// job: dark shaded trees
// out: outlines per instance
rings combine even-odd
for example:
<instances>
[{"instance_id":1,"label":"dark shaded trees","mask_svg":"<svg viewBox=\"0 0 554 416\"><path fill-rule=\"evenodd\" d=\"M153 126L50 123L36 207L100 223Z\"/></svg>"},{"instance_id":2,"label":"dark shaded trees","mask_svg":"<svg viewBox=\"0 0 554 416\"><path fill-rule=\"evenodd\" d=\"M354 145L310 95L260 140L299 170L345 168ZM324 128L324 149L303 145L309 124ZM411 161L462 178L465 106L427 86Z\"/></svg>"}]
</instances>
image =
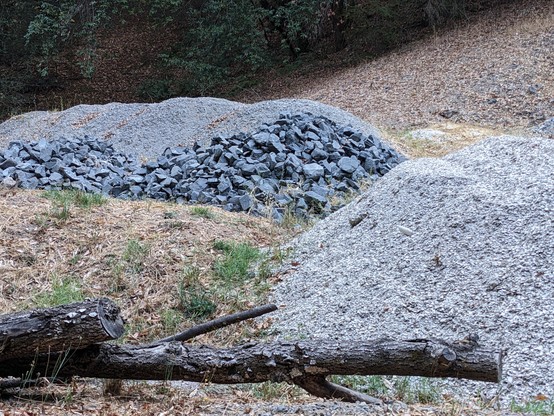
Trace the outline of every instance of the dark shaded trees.
<instances>
[{"instance_id":1,"label":"dark shaded trees","mask_svg":"<svg viewBox=\"0 0 554 416\"><path fill-rule=\"evenodd\" d=\"M450 19L462 17L469 11L502 3L504 0L418 0L409 2L398 0L241 0L234 1L214 0L70 0L26 1L4 0L0 7L0 118L13 108L29 106L33 94L68 83L67 69L57 67L71 65L85 78L94 75L100 34L125 29L125 22L132 18L136 24L155 29L161 37L171 39L164 50L160 50L157 65L167 77L136 81L143 84L142 99L159 100L178 95L214 95L223 84L229 92L229 79L239 88L247 86L260 70L297 59L303 54L315 51L336 52L348 46L358 56L374 55L408 41L412 32L425 27L442 24Z\"/></svg>"}]
</instances>

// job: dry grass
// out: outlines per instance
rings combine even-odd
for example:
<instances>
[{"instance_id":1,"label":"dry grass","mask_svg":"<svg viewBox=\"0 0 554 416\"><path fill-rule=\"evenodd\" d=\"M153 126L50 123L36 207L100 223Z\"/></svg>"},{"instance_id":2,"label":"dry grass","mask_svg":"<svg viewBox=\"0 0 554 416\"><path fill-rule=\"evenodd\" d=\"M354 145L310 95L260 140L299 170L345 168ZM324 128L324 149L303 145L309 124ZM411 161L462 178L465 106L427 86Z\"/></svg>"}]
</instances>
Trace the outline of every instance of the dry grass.
<instances>
[{"instance_id":1,"label":"dry grass","mask_svg":"<svg viewBox=\"0 0 554 416\"><path fill-rule=\"evenodd\" d=\"M215 262L223 255L214 246L215 241L232 241L249 243L255 247L271 247L290 237L290 233L267 220L240 214L231 214L213 207L202 209L151 201L132 202L110 199L106 203L84 208L70 204L65 215L60 215L59 199L46 198L44 192L2 188L0 195L0 269L0 313L7 313L36 305L54 291L62 279L69 279L87 297L109 296L119 304L127 321L126 343L145 342L163 337L192 326L195 322L182 314L177 307L179 282L187 275L184 271L196 268L198 281L208 289L221 288L212 292L217 298L217 316L264 303L268 287L259 280L248 279L232 286L220 286L214 271ZM294 387L270 384L236 387L187 384L124 382L121 390L114 395L106 394L100 381L76 379L68 385L46 385L39 388L22 390L18 395L0 402L0 415L62 414L112 415L153 414L204 414L223 415L254 414L273 403L303 405L317 400ZM235 344L246 338L259 336L269 321L262 323L241 323L198 338L193 342L219 345ZM462 414L443 410L451 406L447 403L438 407L410 405L408 413L413 415ZM464 414L474 414L464 407ZM269 283L278 278L269 276Z\"/></svg>"},{"instance_id":2,"label":"dry grass","mask_svg":"<svg viewBox=\"0 0 554 416\"><path fill-rule=\"evenodd\" d=\"M496 131L490 128L482 127L473 125L448 122L446 123L429 125L425 130L431 130L443 133L434 137L419 137L416 133L420 130L410 130L386 129L382 131L383 137L396 149L410 158L433 157L440 157L466 147L488 137L503 135L507 131Z\"/></svg>"},{"instance_id":3,"label":"dry grass","mask_svg":"<svg viewBox=\"0 0 554 416\"><path fill-rule=\"evenodd\" d=\"M125 201L110 199L106 204L85 209L74 205L69 207L67 219L61 215L54 202L44 197L44 193L19 190L1 190L0 195L0 210L3 214L0 222L0 314L35 306L41 295L49 293L60 280L71 279L79 284L85 297L109 296L120 305L128 327L127 341L144 342L190 327L194 322L179 311L179 285L198 284L211 292L217 305L216 316L248 308L265 301L266 292L257 289L259 283L248 280L235 287L220 287L219 291L214 289L218 284L213 272L214 262L223 255L212 247L215 241L247 242L255 247L270 247L276 245L286 236L286 232L269 221L240 214L231 214L216 208L209 208L212 215L208 218L194 214L190 207L151 201ZM204 340L216 343L233 343L241 336L248 336L254 329L248 323L216 332ZM195 269L194 283L185 280L190 277L185 271Z\"/></svg>"},{"instance_id":4,"label":"dry grass","mask_svg":"<svg viewBox=\"0 0 554 416\"><path fill-rule=\"evenodd\" d=\"M63 278L71 279L87 297L109 296L121 306L128 330L124 340L131 343L148 341L172 334L195 324L194 320L186 318L177 308L179 283L191 268L197 268L198 281L207 288L221 288L213 292L217 298L216 316L252 307L265 301L268 287L258 280L248 279L233 286L221 286L214 274L214 265L222 253L213 247L215 241L232 241L249 243L256 247L271 247L290 237L290 233L267 220L240 214L231 214L210 206L209 215L202 209L151 201L125 201L110 199L104 204L84 208L74 205L69 206L66 215L61 216L55 199L47 199L44 192L1 189L0 194L0 276L0 313L7 313L36 305L39 300L53 291ZM104 392L100 381L77 379L67 385L47 385L39 388L22 390L18 395L0 402L0 415L61 414L99 415L170 414L230 415L267 413L271 403L300 405L318 400L291 386L270 384L238 387L167 383L124 382L122 389L113 396ZM242 323L197 338L192 342L219 345L235 344L246 338L261 336L269 321L261 323ZM446 401L440 405L412 405L396 414L427 415L449 415L496 414ZM269 277L269 283L275 283L276 277Z\"/></svg>"},{"instance_id":5,"label":"dry grass","mask_svg":"<svg viewBox=\"0 0 554 416\"><path fill-rule=\"evenodd\" d=\"M51 385L35 389L28 389L22 396L12 397L10 401L0 401L0 415L21 416L38 415L116 415L127 416L140 414L151 415L209 415L228 416L273 414L275 408L270 407L274 404L290 406L290 412L278 414L293 414L308 415L313 414L314 408L309 411L303 410L302 405L317 403L319 407L318 414L348 415L368 413L352 413L352 408L344 408L338 411L332 403L326 413L325 401L303 393L295 387L265 384L254 388L247 386L233 388L222 386L187 384L180 385L163 382L125 382L120 395L104 395L100 384L88 380L76 379L69 386ZM515 413L501 412L483 408L474 403L460 403L447 400L439 405L412 405L392 411L384 411L375 410L375 415L389 414L411 416L507 416Z\"/></svg>"}]
</instances>

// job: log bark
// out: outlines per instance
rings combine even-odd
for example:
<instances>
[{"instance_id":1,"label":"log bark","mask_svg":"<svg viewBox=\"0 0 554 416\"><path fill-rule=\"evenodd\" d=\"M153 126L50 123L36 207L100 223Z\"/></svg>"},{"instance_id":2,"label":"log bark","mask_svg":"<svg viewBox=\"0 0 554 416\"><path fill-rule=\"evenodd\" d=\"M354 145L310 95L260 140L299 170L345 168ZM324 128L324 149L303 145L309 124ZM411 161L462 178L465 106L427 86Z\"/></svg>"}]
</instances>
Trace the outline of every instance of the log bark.
<instances>
[{"instance_id":1,"label":"log bark","mask_svg":"<svg viewBox=\"0 0 554 416\"><path fill-rule=\"evenodd\" d=\"M0 316L0 363L5 360L21 357L32 357L41 353L80 349L92 344L115 339L121 336L124 331L123 321L119 313L120 309L114 302L106 298L102 298L44 309L38 309Z\"/></svg>"},{"instance_id":2,"label":"log bark","mask_svg":"<svg viewBox=\"0 0 554 416\"><path fill-rule=\"evenodd\" d=\"M56 368L56 376L61 377L75 376L118 379L181 380L226 384L255 383L270 381L296 384L313 394L328 398L335 397L348 400L348 390L327 382L325 377L329 375L394 375L463 378L497 383L501 378L502 353L472 346L429 339L403 341L381 340L364 342L323 340L299 342L251 343L231 348L219 349L206 346L191 346L173 342L142 346L106 344L93 345L81 350L39 357L32 362L24 359L15 359L2 362L0 366L0 377L25 375L29 377L50 376L54 370L51 363L64 363ZM361 400L353 396L351 400Z\"/></svg>"}]
</instances>

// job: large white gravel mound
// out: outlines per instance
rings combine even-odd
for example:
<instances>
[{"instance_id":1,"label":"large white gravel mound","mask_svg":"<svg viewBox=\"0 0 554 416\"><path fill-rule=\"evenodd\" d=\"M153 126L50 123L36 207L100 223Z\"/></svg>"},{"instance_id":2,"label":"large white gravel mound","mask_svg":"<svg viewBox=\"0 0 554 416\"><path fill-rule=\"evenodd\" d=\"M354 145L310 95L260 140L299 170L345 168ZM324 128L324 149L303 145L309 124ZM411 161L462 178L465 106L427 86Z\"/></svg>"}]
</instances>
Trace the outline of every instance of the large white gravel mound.
<instances>
[{"instance_id":1,"label":"large white gravel mound","mask_svg":"<svg viewBox=\"0 0 554 416\"><path fill-rule=\"evenodd\" d=\"M401 164L380 180L357 200L316 225L293 243L298 266L278 285L274 293L275 302L286 305L278 314L275 330L289 337L368 339L390 337L398 339L433 337L454 341L476 332L483 346L508 349L500 389L503 401L529 399L539 393L554 397L554 229L554 140L511 137L491 138L459 152L440 159L419 159ZM495 394L499 386L482 383L464 383L457 381L451 385L468 393Z\"/></svg>"}]
</instances>

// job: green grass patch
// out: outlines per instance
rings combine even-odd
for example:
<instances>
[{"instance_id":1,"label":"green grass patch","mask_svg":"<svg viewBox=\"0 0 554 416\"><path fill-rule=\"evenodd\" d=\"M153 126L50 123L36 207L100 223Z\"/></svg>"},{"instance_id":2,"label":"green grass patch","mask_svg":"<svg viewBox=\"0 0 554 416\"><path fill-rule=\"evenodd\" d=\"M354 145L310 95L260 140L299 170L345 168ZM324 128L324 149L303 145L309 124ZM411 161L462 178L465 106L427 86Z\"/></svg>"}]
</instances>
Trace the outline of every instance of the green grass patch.
<instances>
[{"instance_id":1,"label":"green grass patch","mask_svg":"<svg viewBox=\"0 0 554 416\"><path fill-rule=\"evenodd\" d=\"M187 286L183 284L180 284L178 292L180 308L185 316L195 320L199 320L211 317L215 312L217 307L215 302L213 301L211 293L200 285L191 285Z\"/></svg>"},{"instance_id":2,"label":"green grass patch","mask_svg":"<svg viewBox=\"0 0 554 416\"><path fill-rule=\"evenodd\" d=\"M71 214L71 207L74 206L86 209L90 209L95 206L99 206L105 204L108 200L100 194L85 193L85 192L77 190L51 190L43 192L44 197L52 201L52 207L50 211L49 216L59 221L64 222L70 218Z\"/></svg>"},{"instance_id":3,"label":"green grass patch","mask_svg":"<svg viewBox=\"0 0 554 416\"><path fill-rule=\"evenodd\" d=\"M126 263L129 270L133 273L140 273L144 269L144 265L148 256L150 252L150 246L133 239L128 241L125 249L122 256L122 260Z\"/></svg>"},{"instance_id":4,"label":"green grass patch","mask_svg":"<svg viewBox=\"0 0 554 416\"><path fill-rule=\"evenodd\" d=\"M215 215L212 210L208 207L198 206L194 206L190 208L190 211L191 215L198 217L209 219L214 219Z\"/></svg>"},{"instance_id":5,"label":"green grass patch","mask_svg":"<svg viewBox=\"0 0 554 416\"><path fill-rule=\"evenodd\" d=\"M551 399L547 400L535 400L527 401L523 403L517 403L513 400L510 405L510 410L513 412L528 414L539 415L554 415L554 401Z\"/></svg>"},{"instance_id":6,"label":"green grass patch","mask_svg":"<svg viewBox=\"0 0 554 416\"><path fill-rule=\"evenodd\" d=\"M257 383L251 387L251 391L252 395L258 399L266 400L285 399L285 400L289 398L302 395L305 392L296 386L283 383L267 382L262 383Z\"/></svg>"},{"instance_id":7,"label":"green grass patch","mask_svg":"<svg viewBox=\"0 0 554 416\"><path fill-rule=\"evenodd\" d=\"M162 324L165 332L170 334L174 334L178 332L181 324L184 319L183 314L179 311L174 309L168 308L161 311Z\"/></svg>"},{"instance_id":8,"label":"green grass patch","mask_svg":"<svg viewBox=\"0 0 554 416\"><path fill-rule=\"evenodd\" d=\"M58 205L65 206L73 205L82 208L89 209L95 206L100 206L105 204L108 200L101 194L88 193L78 190L51 190L45 192L44 196Z\"/></svg>"},{"instance_id":9,"label":"green grass patch","mask_svg":"<svg viewBox=\"0 0 554 416\"><path fill-rule=\"evenodd\" d=\"M238 284L244 282L250 275L250 269L255 261L260 259L261 255L259 249L247 243L237 243L221 241L214 242L214 248L224 253L223 258L216 261L214 265L214 271L217 278L228 284Z\"/></svg>"},{"instance_id":10,"label":"green grass patch","mask_svg":"<svg viewBox=\"0 0 554 416\"><path fill-rule=\"evenodd\" d=\"M422 404L438 404L441 400L440 390L437 384L428 378L410 377L396 377L393 382L395 390L395 397L399 400L407 404L421 403Z\"/></svg>"},{"instance_id":11,"label":"green grass patch","mask_svg":"<svg viewBox=\"0 0 554 416\"><path fill-rule=\"evenodd\" d=\"M59 305L82 301L85 297L82 290L81 283L73 277L69 276L61 277L53 276L52 290L40 293L34 297L34 302L37 307L42 308L51 307Z\"/></svg>"},{"instance_id":12,"label":"green grass patch","mask_svg":"<svg viewBox=\"0 0 554 416\"><path fill-rule=\"evenodd\" d=\"M189 267L184 270L183 275L178 287L178 307L186 317L197 320L211 317L215 312L217 308L214 295L202 286L199 280L200 276L200 270L195 267Z\"/></svg>"},{"instance_id":13,"label":"green grass patch","mask_svg":"<svg viewBox=\"0 0 554 416\"><path fill-rule=\"evenodd\" d=\"M392 399L401 401L407 404L437 404L441 402L442 396L439 387L436 382L427 378L413 377L388 377L376 375L377 376L333 376L329 379L335 383L342 385L354 390L362 392L368 395L384 399Z\"/></svg>"}]
</instances>

